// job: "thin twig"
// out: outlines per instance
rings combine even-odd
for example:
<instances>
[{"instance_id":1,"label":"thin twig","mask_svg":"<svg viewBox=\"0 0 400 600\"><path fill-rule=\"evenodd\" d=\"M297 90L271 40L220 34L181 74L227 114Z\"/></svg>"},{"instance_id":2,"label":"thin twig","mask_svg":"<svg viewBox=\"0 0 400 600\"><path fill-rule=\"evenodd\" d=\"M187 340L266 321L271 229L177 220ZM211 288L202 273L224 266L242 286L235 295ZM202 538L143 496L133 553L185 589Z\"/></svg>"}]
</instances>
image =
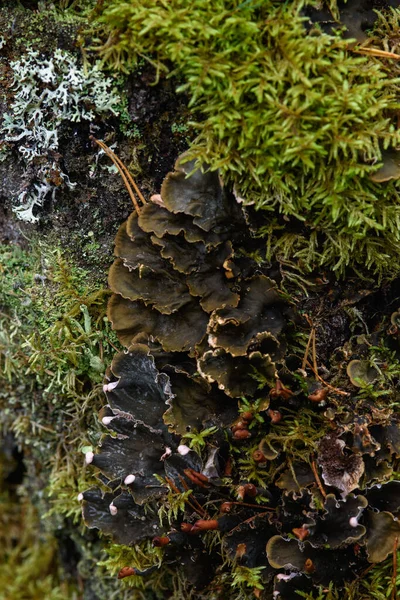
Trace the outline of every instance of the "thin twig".
<instances>
[{"instance_id":1,"label":"thin twig","mask_svg":"<svg viewBox=\"0 0 400 600\"><path fill-rule=\"evenodd\" d=\"M52 434L56 435L57 433L54 429L42 425L36 422L31 420L30 423L32 426L33 424L33 428L36 427L41 430L43 430Z\"/></svg>"},{"instance_id":2,"label":"thin twig","mask_svg":"<svg viewBox=\"0 0 400 600\"><path fill-rule=\"evenodd\" d=\"M264 510L271 511L276 511L276 509L275 508L262 505L252 504L253 503L237 502L232 502L230 503L234 505L243 506L257 508Z\"/></svg>"},{"instance_id":3,"label":"thin twig","mask_svg":"<svg viewBox=\"0 0 400 600\"><path fill-rule=\"evenodd\" d=\"M147 202L136 183L131 174L125 165L119 157L113 153L117 161L123 170L132 186L135 190L141 201L144 205Z\"/></svg>"},{"instance_id":4,"label":"thin twig","mask_svg":"<svg viewBox=\"0 0 400 600\"><path fill-rule=\"evenodd\" d=\"M234 505L250 507L257 508L264 510L276 511L276 509L272 507L270 507L263 505L234 501L228 500L230 499L222 498L224 499L211 500L207 502L203 505L203 507L209 505L209 504L226 503L224 502Z\"/></svg>"},{"instance_id":5,"label":"thin twig","mask_svg":"<svg viewBox=\"0 0 400 600\"><path fill-rule=\"evenodd\" d=\"M266 513L259 513L241 522L236 526L233 529L229 530L229 534L230 534L239 528L244 524L250 523L254 520L259 517L265 516L269 513L264 512Z\"/></svg>"},{"instance_id":6,"label":"thin twig","mask_svg":"<svg viewBox=\"0 0 400 600\"><path fill-rule=\"evenodd\" d=\"M192 496L191 499L190 506L197 512L203 516L208 516L206 512L194 496ZM187 484L183 477L179 474L179 478L185 490L188 491L191 489Z\"/></svg>"},{"instance_id":7,"label":"thin twig","mask_svg":"<svg viewBox=\"0 0 400 600\"><path fill-rule=\"evenodd\" d=\"M319 476L316 465L314 459L311 463L311 465L314 476L315 479L319 489L324 499L326 499L327 495L323 487L320 479Z\"/></svg>"},{"instance_id":8,"label":"thin twig","mask_svg":"<svg viewBox=\"0 0 400 600\"><path fill-rule=\"evenodd\" d=\"M308 322L311 327L311 332L307 344L302 364L303 372L307 366L311 369L316 378L325 386L333 392L340 395L348 396L349 393L339 389L332 386L328 383L324 381L318 372L318 369L316 353L316 330L309 316L305 315ZM312 347L312 366L309 360L309 354L311 345Z\"/></svg>"},{"instance_id":9,"label":"thin twig","mask_svg":"<svg viewBox=\"0 0 400 600\"><path fill-rule=\"evenodd\" d=\"M400 59L400 55L395 53L382 50L380 49L363 47L358 49L354 49L353 52L361 54L365 54L378 57L385 58Z\"/></svg>"},{"instance_id":10,"label":"thin twig","mask_svg":"<svg viewBox=\"0 0 400 600\"><path fill-rule=\"evenodd\" d=\"M110 158L117 168L123 180L132 202L138 214L140 214L140 208L131 186L131 182L134 182L134 187L137 191L138 189L132 178L126 168L120 160L108 146L103 142L96 139L93 135L89 138L94 141L106 154ZM139 199L144 197L139 193Z\"/></svg>"},{"instance_id":11,"label":"thin twig","mask_svg":"<svg viewBox=\"0 0 400 600\"><path fill-rule=\"evenodd\" d=\"M348 396L350 394L349 393L334 387L322 379L322 377L316 372L315 372L314 368L309 361L307 361L307 365L312 371L316 378L324 385L333 392L344 396Z\"/></svg>"},{"instance_id":12,"label":"thin twig","mask_svg":"<svg viewBox=\"0 0 400 600\"><path fill-rule=\"evenodd\" d=\"M312 327L308 340L304 356L302 364L302 370L305 371L309 353L312 340L312 338L315 332L314 327Z\"/></svg>"},{"instance_id":13,"label":"thin twig","mask_svg":"<svg viewBox=\"0 0 400 600\"><path fill-rule=\"evenodd\" d=\"M119 352L122 350L113 344L113 342L107 337L105 338L111 347L118 352Z\"/></svg>"},{"instance_id":14,"label":"thin twig","mask_svg":"<svg viewBox=\"0 0 400 600\"><path fill-rule=\"evenodd\" d=\"M314 371L317 373L318 373L317 359L316 352L316 331L314 327L313 331L312 342L312 355Z\"/></svg>"}]
</instances>

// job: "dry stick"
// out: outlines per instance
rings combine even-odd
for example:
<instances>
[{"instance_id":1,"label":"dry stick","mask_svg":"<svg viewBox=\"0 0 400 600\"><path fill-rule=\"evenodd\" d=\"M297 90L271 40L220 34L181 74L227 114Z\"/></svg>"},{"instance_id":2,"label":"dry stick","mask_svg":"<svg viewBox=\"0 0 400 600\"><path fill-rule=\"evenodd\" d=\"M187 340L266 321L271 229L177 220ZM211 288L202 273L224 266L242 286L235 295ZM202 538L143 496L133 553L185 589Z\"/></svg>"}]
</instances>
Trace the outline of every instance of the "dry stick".
<instances>
[{"instance_id":1,"label":"dry stick","mask_svg":"<svg viewBox=\"0 0 400 600\"><path fill-rule=\"evenodd\" d=\"M94 138L93 139L104 149L110 157L114 157L118 164L124 172L130 183L135 190L141 201L144 205L147 202L136 183L131 174L125 165L122 161L104 142L100 142Z\"/></svg>"},{"instance_id":2,"label":"dry stick","mask_svg":"<svg viewBox=\"0 0 400 600\"><path fill-rule=\"evenodd\" d=\"M318 373L317 359L316 356L316 332L315 327L313 331L312 342L312 355L314 371L317 373Z\"/></svg>"},{"instance_id":3,"label":"dry stick","mask_svg":"<svg viewBox=\"0 0 400 600\"><path fill-rule=\"evenodd\" d=\"M194 496L192 496L191 499L191 507L195 506L199 507L195 510L198 512L203 516L208 516L206 512ZM185 490L187 491L190 489L183 477L179 474L179 478Z\"/></svg>"},{"instance_id":4,"label":"dry stick","mask_svg":"<svg viewBox=\"0 0 400 600\"><path fill-rule=\"evenodd\" d=\"M365 48L361 48L353 50L355 53L364 54L375 56L379 57L386 58L400 59L400 55L390 52L379 49L374 48L370 48L364 47Z\"/></svg>"},{"instance_id":5,"label":"dry stick","mask_svg":"<svg viewBox=\"0 0 400 600\"><path fill-rule=\"evenodd\" d=\"M140 208L129 182L127 177L117 160L116 156L114 154L106 145L99 141L95 139L96 143L100 146L113 162L117 168L123 180L137 213L140 214Z\"/></svg>"},{"instance_id":6,"label":"dry stick","mask_svg":"<svg viewBox=\"0 0 400 600\"><path fill-rule=\"evenodd\" d=\"M315 347L315 330L313 330L310 335L307 345L306 351L304 356L302 365L302 369L305 370L307 366L309 367L317 379L325 386L333 392L340 395L348 396L349 393L334 387L325 381L318 373L316 360ZM308 359L309 350L312 342L313 348L313 366Z\"/></svg>"},{"instance_id":7,"label":"dry stick","mask_svg":"<svg viewBox=\"0 0 400 600\"><path fill-rule=\"evenodd\" d=\"M107 337L106 338L107 342L109 343L112 348L118 352L121 352L121 349L115 346L111 340Z\"/></svg>"},{"instance_id":8,"label":"dry stick","mask_svg":"<svg viewBox=\"0 0 400 600\"><path fill-rule=\"evenodd\" d=\"M374 564L370 564L365 570L360 573L352 583L351 586L352 586L357 582L364 579L363 578L376 566L376 563L372 563Z\"/></svg>"},{"instance_id":9,"label":"dry stick","mask_svg":"<svg viewBox=\"0 0 400 600\"><path fill-rule=\"evenodd\" d=\"M236 526L228 532L230 534L236 530L244 524L250 523L254 520L259 517L265 516L269 513L264 512L266 513L259 513L255 515L254 515L246 520L243 521Z\"/></svg>"},{"instance_id":10,"label":"dry stick","mask_svg":"<svg viewBox=\"0 0 400 600\"><path fill-rule=\"evenodd\" d=\"M322 379L322 377L316 372L315 372L314 368L309 361L307 361L307 365L311 370L314 374L317 379L324 385L333 392L344 396L348 396L350 394L349 393L334 387Z\"/></svg>"},{"instance_id":11,"label":"dry stick","mask_svg":"<svg viewBox=\"0 0 400 600\"><path fill-rule=\"evenodd\" d=\"M114 153L102 142L98 140L93 136L89 136L96 144L100 146L113 162L117 168L122 178L127 189L133 204L138 214L140 214L140 208L132 189L129 183L128 179L119 164Z\"/></svg>"},{"instance_id":12,"label":"dry stick","mask_svg":"<svg viewBox=\"0 0 400 600\"><path fill-rule=\"evenodd\" d=\"M312 349L313 367L315 376L325 385L330 389L336 393L343 395L349 395L348 393L338 389L332 386L326 382L319 376L318 369L316 354L316 332L315 327L313 331L312 342Z\"/></svg>"},{"instance_id":13,"label":"dry stick","mask_svg":"<svg viewBox=\"0 0 400 600\"><path fill-rule=\"evenodd\" d=\"M274 511L276 510L275 508L262 505L255 504L242 502L237 502L231 501L233 502L229 502L233 505L243 506L250 507L258 508L264 510L270 511Z\"/></svg>"},{"instance_id":14,"label":"dry stick","mask_svg":"<svg viewBox=\"0 0 400 600\"><path fill-rule=\"evenodd\" d=\"M249 503L233 501L230 500L225 498L226 499L211 500L205 503L203 506L205 506L209 504L216 504L220 502L223 503L228 503L234 505L250 507L259 508L263 510L267 510L274 511L277 509L263 505Z\"/></svg>"},{"instance_id":15,"label":"dry stick","mask_svg":"<svg viewBox=\"0 0 400 600\"><path fill-rule=\"evenodd\" d=\"M145 204L147 202L137 185L129 171L125 165L119 157L110 149L109 150L115 157L119 165L120 165L137 194L142 203Z\"/></svg>"},{"instance_id":16,"label":"dry stick","mask_svg":"<svg viewBox=\"0 0 400 600\"><path fill-rule=\"evenodd\" d=\"M311 465L314 476L315 479L319 489L324 499L326 499L327 495L323 487L317 471L316 465L314 459L311 463Z\"/></svg>"},{"instance_id":17,"label":"dry stick","mask_svg":"<svg viewBox=\"0 0 400 600\"><path fill-rule=\"evenodd\" d=\"M314 327L312 327L309 338L307 344L303 360L302 364L302 368L304 372L305 371L307 363L309 353L313 335L315 330L314 331Z\"/></svg>"},{"instance_id":18,"label":"dry stick","mask_svg":"<svg viewBox=\"0 0 400 600\"><path fill-rule=\"evenodd\" d=\"M337 394L348 396L349 393L338 389L332 386L328 383L324 381L318 373L318 369L316 357L316 332L315 328L312 324L311 319L306 315L308 322L312 328L308 341L302 364L302 368L304 371L307 365L310 368L318 380L329 389ZM311 365L308 359L311 343L312 345L312 358L313 364Z\"/></svg>"},{"instance_id":19,"label":"dry stick","mask_svg":"<svg viewBox=\"0 0 400 600\"><path fill-rule=\"evenodd\" d=\"M392 585L391 600L397 600L396 577L397 579L397 557L398 541L398 537L395 538L395 539L393 551L393 566L392 581Z\"/></svg>"}]
</instances>

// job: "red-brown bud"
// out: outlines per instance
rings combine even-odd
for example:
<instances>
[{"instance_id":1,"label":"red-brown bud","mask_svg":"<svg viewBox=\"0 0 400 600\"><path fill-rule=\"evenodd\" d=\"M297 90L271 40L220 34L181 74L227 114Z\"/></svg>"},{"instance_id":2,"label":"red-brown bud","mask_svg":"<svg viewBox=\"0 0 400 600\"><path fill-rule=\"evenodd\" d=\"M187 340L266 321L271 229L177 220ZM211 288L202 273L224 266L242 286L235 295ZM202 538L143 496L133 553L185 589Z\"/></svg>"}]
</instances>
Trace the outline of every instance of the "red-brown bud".
<instances>
[{"instance_id":1,"label":"red-brown bud","mask_svg":"<svg viewBox=\"0 0 400 600\"><path fill-rule=\"evenodd\" d=\"M201 487L208 487L205 485L208 481L208 477L194 470L194 469L189 468L184 470L184 474L195 484L200 486Z\"/></svg>"},{"instance_id":2,"label":"red-brown bud","mask_svg":"<svg viewBox=\"0 0 400 600\"><path fill-rule=\"evenodd\" d=\"M308 537L310 533L308 529L304 527L300 527L302 528L293 528L292 531L295 536L301 541L303 541Z\"/></svg>"},{"instance_id":3,"label":"red-brown bud","mask_svg":"<svg viewBox=\"0 0 400 600\"><path fill-rule=\"evenodd\" d=\"M250 483L239 486L237 494L239 499L243 500L245 496L254 497L258 494L257 489L255 485L251 484L248 484Z\"/></svg>"},{"instance_id":4,"label":"red-brown bud","mask_svg":"<svg viewBox=\"0 0 400 600\"><path fill-rule=\"evenodd\" d=\"M224 502L223 504L222 502L220 509L221 513L230 513L232 510L232 506L234 505L230 502Z\"/></svg>"},{"instance_id":5,"label":"red-brown bud","mask_svg":"<svg viewBox=\"0 0 400 600\"><path fill-rule=\"evenodd\" d=\"M166 536L158 537L153 538L152 543L153 547L162 547L168 545L170 542L170 538Z\"/></svg>"},{"instance_id":6,"label":"red-brown bud","mask_svg":"<svg viewBox=\"0 0 400 600\"><path fill-rule=\"evenodd\" d=\"M323 401L326 397L330 391L326 388L322 388L311 394L308 397L308 399L313 402L319 402Z\"/></svg>"},{"instance_id":7,"label":"red-brown bud","mask_svg":"<svg viewBox=\"0 0 400 600\"><path fill-rule=\"evenodd\" d=\"M228 458L225 465L224 471L224 475L228 477L230 477L232 474L233 466L233 462L231 458L229 456Z\"/></svg>"},{"instance_id":8,"label":"red-brown bud","mask_svg":"<svg viewBox=\"0 0 400 600\"><path fill-rule=\"evenodd\" d=\"M242 543L238 544L236 549L235 556L239 560L246 554L247 548L245 543Z\"/></svg>"},{"instance_id":9,"label":"red-brown bud","mask_svg":"<svg viewBox=\"0 0 400 600\"><path fill-rule=\"evenodd\" d=\"M184 522L182 523L181 524L181 531L185 533L192 533L193 527L194 526L188 523Z\"/></svg>"},{"instance_id":10,"label":"red-brown bud","mask_svg":"<svg viewBox=\"0 0 400 600\"><path fill-rule=\"evenodd\" d=\"M241 429L247 429L249 423L242 419L240 419L234 423L231 429L232 429L232 432L234 432Z\"/></svg>"},{"instance_id":11,"label":"red-brown bud","mask_svg":"<svg viewBox=\"0 0 400 600\"><path fill-rule=\"evenodd\" d=\"M282 414L277 410L269 409L267 410L267 414L270 418L272 423L275 423L273 424L280 422L282 418Z\"/></svg>"},{"instance_id":12,"label":"red-brown bud","mask_svg":"<svg viewBox=\"0 0 400 600\"><path fill-rule=\"evenodd\" d=\"M216 520L199 520L194 523L193 528L193 532L196 532L212 530L216 530L219 528L218 521Z\"/></svg>"},{"instance_id":13,"label":"red-brown bud","mask_svg":"<svg viewBox=\"0 0 400 600\"><path fill-rule=\"evenodd\" d=\"M253 413L251 411L247 411L241 414L241 419L248 423L252 421L254 417Z\"/></svg>"},{"instance_id":14,"label":"red-brown bud","mask_svg":"<svg viewBox=\"0 0 400 600\"><path fill-rule=\"evenodd\" d=\"M246 429L237 429L233 434L233 438L236 440L243 440L247 439L251 437L251 433Z\"/></svg>"},{"instance_id":15,"label":"red-brown bud","mask_svg":"<svg viewBox=\"0 0 400 600\"><path fill-rule=\"evenodd\" d=\"M135 572L135 568L131 567L123 567L119 572L117 576L118 579L121 579L130 576L134 575L136 571Z\"/></svg>"},{"instance_id":16,"label":"red-brown bud","mask_svg":"<svg viewBox=\"0 0 400 600\"><path fill-rule=\"evenodd\" d=\"M255 450L252 455L254 462L258 463L262 463L267 461L267 459L261 450Z\"/></svg>"},{"instance_id":17,"label":"red-brown bud","mask_svg":"<svg viewBox=\"0 0 400 600\"><path fill-rule=\"evenodd\" d=\"M315 571L315 567L313 561L309 558L305 561L304 565L304 569L306 573L312 573Z\"/></svg>"},{"instance_id":18,"label":"red-brown bud","mask_svg":"<svg viewBox=\"0 0 400 600\"><path fill-rule=\"evenodd\" d=\"M285 387L279 379L277 379L275 383L275 387L274 388L270 390L270 397L273 398L279 397L285 400L293 396L293 392L289 389Z\"/></svg>"}]
</instances>

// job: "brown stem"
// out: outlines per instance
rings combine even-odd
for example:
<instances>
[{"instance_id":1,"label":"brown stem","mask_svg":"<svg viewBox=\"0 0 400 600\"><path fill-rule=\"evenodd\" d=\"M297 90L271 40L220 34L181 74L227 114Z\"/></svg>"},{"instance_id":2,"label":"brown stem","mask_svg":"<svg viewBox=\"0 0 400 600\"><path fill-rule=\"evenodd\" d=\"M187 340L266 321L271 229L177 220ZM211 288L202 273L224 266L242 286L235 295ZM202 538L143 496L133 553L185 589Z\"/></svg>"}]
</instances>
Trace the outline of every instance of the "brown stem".
<instances>
[{"instance_id":1,"label":"brown stem","mask_svg":"<svg viewBox=\"0 0 400 600\"><path fill-rule=\"evenodd\" d=\"M400 59L400 55L395 53L382 50L380 49L363 47L358 49L354 49L353 52L361 54L365 54L374 56L378 57L387 58Z\"/></svg>"},{"instance_id":2,"label":"brown stem","mask_svg":"<svg viewBox=\"0 0 400 600\"><path fill-rule=\"evenodd\" d=\"M326 499L327 495L323 487L320 479L319 476L316 465L314 459L311 463L311 465L316 482L321 493L324 499Z\"/></svg>"},{"instance_id":3,"label":"brown stem","mask_svg":"<svg viewBox=\"0 0 400 600\"><path fill-rule=\"evenodd\" d=\"M134 188L140 199L143 203L147 203L144 198L140 191L129 172L125 166L122 162L115 154L105 143L101 141L96 139L92 134L89 138L93 141L107 154L117 168L123 180L132 202L138 214L140 214L140 208L133 191L132 187Z\"/></svg>"},{"instance_id":4,"label":"brown stem","mask_svg":"<svg viewBox=\"0 0 400 600\"><path fill-rule=\"evenodd\" d=\"M309 361L307 361L307 365L311 370L315 376L318 380L319 381L334 393L346 396L350 395L349 394L349 393L334 387L325 381L323 379L314 369L314 368Z\"/></svg>"},{"instance_id":5,"label":"brown stem","mask_svg":"<svg viewBox=\"0 0 400 600\"><path fill-rule=\"evenodd\" d=\"M312 338L314 334L314 328L312 327L308 340L305 352L303 359L302 366L302 370L305 371L308 359L309 352L312 340Z\"/></svg>"},{"instance_id":6,"label":"brown stem","mask_svg":"<svg viewBox=\"0 0 400 600\"><path fill-rule=\"evenodd\" d=\"M187 499L186 502L194 511L199 513L200 515L204 517L208 516L206 512L199 503L195 497L192 498L193 502ZM187 484L183 477L179 475L179 478L185 490L187 491L190 489ZM177 487L174 488L180 493Z\"/></svg>"}]
</instances>

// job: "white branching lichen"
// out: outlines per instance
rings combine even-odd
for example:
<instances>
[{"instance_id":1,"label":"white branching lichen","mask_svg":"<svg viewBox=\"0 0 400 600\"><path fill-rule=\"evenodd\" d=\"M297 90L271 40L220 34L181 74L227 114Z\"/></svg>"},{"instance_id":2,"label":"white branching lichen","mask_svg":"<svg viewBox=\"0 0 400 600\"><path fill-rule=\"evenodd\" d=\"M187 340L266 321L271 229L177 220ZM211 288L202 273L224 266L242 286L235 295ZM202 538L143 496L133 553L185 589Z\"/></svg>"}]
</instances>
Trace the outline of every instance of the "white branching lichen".
<instances>
[{"instance_id":1,"label":"white branching lichen","mask_svg":"<svg viewBox=\"0 0 400 600\"><path fill-rule=\"evenodd\" d=\"M117 115L117 109L120 99L117 93L112 87L112 80L105 77L97 64L85 70L73 55L58 48L52 57L45 58L37 52L32 50L19 60L11 62L14 78L15 95L9 113L5 114L0 130L3 141L15 144L26 167L37 164L41 165L35 175L35 180L16 197L14 209L18 217L26 221L34 222L38 220L33 211L34 207L41 207L46 197L50 195L54 198L56 188L64 184L72 189L75 185L61 169L59 163L59 128L65 122L93 121L98 114L111 113Z\"/></svg>"}]
</instances>

